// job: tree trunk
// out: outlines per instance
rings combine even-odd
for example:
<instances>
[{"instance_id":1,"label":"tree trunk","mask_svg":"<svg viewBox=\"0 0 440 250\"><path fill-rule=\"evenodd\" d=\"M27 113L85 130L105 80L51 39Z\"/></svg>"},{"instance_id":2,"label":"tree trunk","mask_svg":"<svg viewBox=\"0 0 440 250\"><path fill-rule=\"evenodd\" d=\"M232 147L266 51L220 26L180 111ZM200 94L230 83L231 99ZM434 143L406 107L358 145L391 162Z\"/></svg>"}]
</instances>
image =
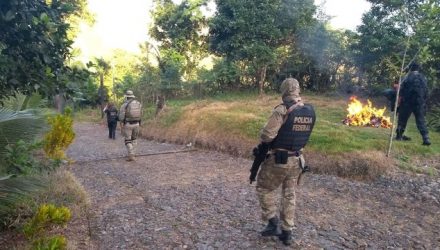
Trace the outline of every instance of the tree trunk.
<instances>
[{"instance_id":1,"label":"tree trunk","mask_svg":"<svg viewBox=\"0 0 440 250\"><path fill-rule=\"evenodd\" d=\"M100 75L100 82L99 97L101 112L101 118L104 118L104 111L103 113L104 105L104 76L102 72Z\"/></svg>"},{"instance_id":2,"label":"tree trunk","mask_svg":"<svg viewBox=\"0 0 440 250\"><path fill-rule=\"evenodd\" d=\"M260 68L257 73L259 75L257 75L259 90L259 94L261 95L263 94L263 90L266 74L267 70L267 66L265 65Z\"/></svg>"},{"instance_id":3,"label":"tree trunk","mask_svg":"<svg viewBox=\"0 0 440 250\"><path fill-rule=\"evenodd\" d=\"M55 94L54 103L55 101L55 106L57 110L59 113L63 113L65 104L65 100L63 94L61 93L56 95Z\"/></svg>"}]
</instances>

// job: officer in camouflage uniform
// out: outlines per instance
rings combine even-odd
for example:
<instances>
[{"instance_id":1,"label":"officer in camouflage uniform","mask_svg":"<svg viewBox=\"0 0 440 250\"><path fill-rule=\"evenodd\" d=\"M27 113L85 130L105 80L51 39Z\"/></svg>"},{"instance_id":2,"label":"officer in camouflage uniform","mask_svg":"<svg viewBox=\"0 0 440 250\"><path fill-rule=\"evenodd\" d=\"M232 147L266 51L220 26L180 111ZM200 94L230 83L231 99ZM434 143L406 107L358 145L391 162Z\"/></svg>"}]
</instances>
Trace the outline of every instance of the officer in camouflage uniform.
<instances>
[{"instance_id":1,"label":"officer in camouflage uniform","mask_svg":"<svg viewBox=\"0 0 440 250\"><path fill-rule=\"evenodd\" d=\"M127 121L127 105L131 105L131 102L137 102L133 93L131 90L127 90L125 96L125 102L121 107L119 113L119 120L121 123L122 129L122 133L124 137L126 146L128 153L127 161L135 161L135 151L134 147L137 143L137 138L139 133L140 119L136 121Z\"/></svg>"},{"instance_id":2,"label":"officer in camouflage uniform","mask_svg":"<svg viewBox=\"0 0 440 250\"><path fill-rule=\"evenodd\" d=\"M424 75L419 72L420 68L419 64L412 62L408 68L410 72L402 82L400 91L401 101L398 112L398 123L396 133L396 140L405 141L410 140L410 138L404 135L404 132L409 118L412 112L415 117L417 127L423 139L423 145L429 146L431 143L429 139L429 134L425 119L426 109L426 103L428 92L427 81Z\"/></svg>"},{"instance_id":3,"label":"officer in camouflage uniform","mask_svg":"<svg viewBox=\"0 0 440 250\"><path fill-rule=\"evenodd\" d=\"M262 219L268 224L265 229L261 232L262 236L279 236L280 240L286 245L290 245L292 241L292 229L294 225L295 201L295 193L296 181L301 172L299 164L299 160L304 160L301 155L291 155L294 153L289 151L289 156L286 164L279 164L275 163L275 155L272 153L277 149L272 147L268 157L262 164L257 179L257 185L256 189L262 211ZM287 78L282 83L280 87L282 98L284 104L290 103L289 109L284 105L279 105L275 107L269 119L261 132L260 138L263 143L272 143L277 136L280 129L287 117L289 111L304 105L301 100L299 84L297 80L293 78ZM281 185L282 193L280 215L280 220L278 217L277 201L279 196L277 190ZM279 225L281 220L281 231Z\"/></svg>"}]
</instances>

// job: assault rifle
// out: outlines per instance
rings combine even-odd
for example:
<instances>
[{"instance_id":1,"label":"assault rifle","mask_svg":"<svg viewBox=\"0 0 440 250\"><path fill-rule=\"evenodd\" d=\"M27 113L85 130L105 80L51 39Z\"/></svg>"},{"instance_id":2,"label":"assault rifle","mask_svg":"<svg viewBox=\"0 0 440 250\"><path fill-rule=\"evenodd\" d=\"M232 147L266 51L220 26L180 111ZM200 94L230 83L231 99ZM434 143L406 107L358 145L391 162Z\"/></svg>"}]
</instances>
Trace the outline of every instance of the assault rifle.
<instances>
[{"instance_id":1,"label":"assault rifle","mask_svg":"<svg viewBox=\"0 0 440 250\"><path fill-rule=\"evenodd\" d=\"M269 144L263 142L253 149L254 161L250 170L251 173L249 178L250 180L250 184L256 180L256 178L259 168L261 164L266 158L266 156L269 150Z\"/></svg>"}]
</instances>

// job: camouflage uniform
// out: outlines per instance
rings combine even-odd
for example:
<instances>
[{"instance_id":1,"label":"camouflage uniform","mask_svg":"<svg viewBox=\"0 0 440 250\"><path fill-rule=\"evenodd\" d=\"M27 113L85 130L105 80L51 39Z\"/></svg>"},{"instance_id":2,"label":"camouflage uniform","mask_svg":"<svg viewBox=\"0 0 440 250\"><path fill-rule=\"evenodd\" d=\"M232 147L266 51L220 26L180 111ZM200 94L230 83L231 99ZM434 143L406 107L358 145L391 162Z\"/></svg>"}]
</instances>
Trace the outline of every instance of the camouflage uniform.
<instances>
[{"instance_id":1,"label":"camouflage uniform","mask_svg":"<svg viewBox=\"0 0 440 250\"><path fill-rule=\"evenodd\" d=\"M279 196L278 189L281 185L281 195L282 195L280 212L281 226L281 230L291 231L294 225L295 201L295 193L296 181L301 171L299 164L300 157L303 160L302 156L298 157L289 157L287 164L276 164L274 155L272 153L262 164L261 169L258 174L257 183L257 193L262 211L262 219L266 221L277 216L278 211L277 202ZM262 142L269 143L273 141L277 135L287 115L288 109L283 105L278 105L273 111L268 121L262 130L260 137ZM295 106L302 106L303 104L299 95L300 91L298 81L292 78L288 78L282 83L281 88L283 102L293 102Z\"/></svg>"},{"instance_id":2,"label":"camouflage uniform","mask_svg":"<svg viewBox=\"0 0 440 250\"><path fill-rule=\"evenodd\" d=\"M126 100L122 106L121 107L119 113L119 121L121 121L122 131L125 140L125 144L128 152L128 160L134 160L135 151L135 147L137 143L137 138L139 133L139 129L140 123L138 122L131 123L129 122L124 123L126 112L126 107L129 101L133 99L134 99L134 97L133 92L129 91L127 91Z\"/></svg>"}]
</instances>

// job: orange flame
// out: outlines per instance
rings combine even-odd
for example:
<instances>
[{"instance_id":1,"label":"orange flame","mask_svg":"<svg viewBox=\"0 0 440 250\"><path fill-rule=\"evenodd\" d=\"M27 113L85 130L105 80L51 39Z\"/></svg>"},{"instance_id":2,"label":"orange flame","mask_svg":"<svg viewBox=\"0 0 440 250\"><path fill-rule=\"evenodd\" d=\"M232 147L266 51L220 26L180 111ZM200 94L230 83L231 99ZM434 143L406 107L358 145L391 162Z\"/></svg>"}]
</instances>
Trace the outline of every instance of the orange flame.
<instances>
[{"instance_id":1,"label":"orange flame","mask_svg":"<svg viewBox=\"0 0 440 250\"><path fill-rule=\"evenodd\" d=\"M350 97L350 102L347 109L348 113L346 117L343 121L344 125L355 126L365 126L374 127L391 128L391 124L390 117L384 116L384 111L385 113L386 108L380 109L374 108L370 100L367 100L367 105L363 105L355 96Z\"/></svg>"}]
</instances>

